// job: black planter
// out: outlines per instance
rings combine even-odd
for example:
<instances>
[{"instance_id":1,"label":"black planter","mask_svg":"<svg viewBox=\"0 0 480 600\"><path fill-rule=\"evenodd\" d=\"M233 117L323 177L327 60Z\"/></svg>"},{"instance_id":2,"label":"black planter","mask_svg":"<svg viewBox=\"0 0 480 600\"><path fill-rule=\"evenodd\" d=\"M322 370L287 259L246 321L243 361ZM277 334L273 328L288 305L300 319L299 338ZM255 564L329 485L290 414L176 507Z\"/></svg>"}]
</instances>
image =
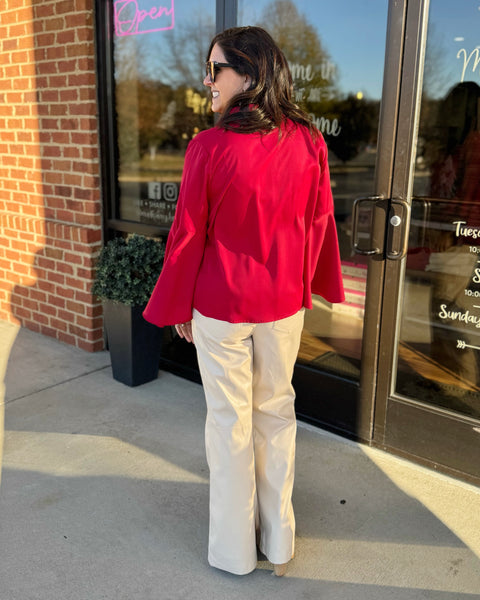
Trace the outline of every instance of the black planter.
<instances>
[{"instance_id":1,"label":"black planter","mask_svg":"<svg viewBox=\"0 0 480 600\"><path fill-rule=\"evenodd\" d=\"M162 340L163 330L151 324L144 320L142 314L144 307L138 306L129 306L108 301L104 302L104 320L111 359L113 378L129 386L137 386L156 379L158 375Z\"/></svg>"}]
</instances>

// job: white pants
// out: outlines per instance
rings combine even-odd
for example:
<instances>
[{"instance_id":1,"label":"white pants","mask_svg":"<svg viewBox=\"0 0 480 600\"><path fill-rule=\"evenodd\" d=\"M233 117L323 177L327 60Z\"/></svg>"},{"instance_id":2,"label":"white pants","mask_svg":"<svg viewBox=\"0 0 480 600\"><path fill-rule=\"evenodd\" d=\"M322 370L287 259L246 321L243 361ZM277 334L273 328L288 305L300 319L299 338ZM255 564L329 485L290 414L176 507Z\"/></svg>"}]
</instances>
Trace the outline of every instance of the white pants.
<instances>
[{"instance_id":1,"label":"white pants","mask_svg":"<svg viewBox=\"0 0 480 600\"><path fill-rule=\"evenodd\" d=\"M193 333L207 405L207 415L205 432L207 459L210 471L210 519L208 560L212 566L237 574L246 574L255 569L257 564L256 527L260 530L260 549L273 564L289 562L294 552L295 522L291 498L294 478L296 423L294 404L295 395L291 382L303 327L304 309L290 317L271 323L231 323L206 317L195 311L193 317Z\"/></svg>"}]
</instances>

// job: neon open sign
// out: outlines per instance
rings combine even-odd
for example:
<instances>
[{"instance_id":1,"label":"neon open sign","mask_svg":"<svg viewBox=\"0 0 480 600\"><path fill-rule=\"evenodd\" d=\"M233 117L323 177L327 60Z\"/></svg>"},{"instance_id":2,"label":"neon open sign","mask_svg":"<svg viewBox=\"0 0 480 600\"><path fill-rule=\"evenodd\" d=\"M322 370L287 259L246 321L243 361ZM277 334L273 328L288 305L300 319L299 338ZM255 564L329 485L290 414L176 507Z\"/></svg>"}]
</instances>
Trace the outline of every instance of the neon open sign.
<instances>
[{"instance_id":1,"label":"neon open sign","mask_svg":"<svg viewBox=\"0 0 480 600\"><path fill-rule=\"evenodd\" d=\"M160 4L160 1L148 0L116 0L114 3L114 20L115 34L118 36L128 36L167 30L174 28L174 0L170 0L170 5L165 6Z\"/></svg>"}]
</instances>

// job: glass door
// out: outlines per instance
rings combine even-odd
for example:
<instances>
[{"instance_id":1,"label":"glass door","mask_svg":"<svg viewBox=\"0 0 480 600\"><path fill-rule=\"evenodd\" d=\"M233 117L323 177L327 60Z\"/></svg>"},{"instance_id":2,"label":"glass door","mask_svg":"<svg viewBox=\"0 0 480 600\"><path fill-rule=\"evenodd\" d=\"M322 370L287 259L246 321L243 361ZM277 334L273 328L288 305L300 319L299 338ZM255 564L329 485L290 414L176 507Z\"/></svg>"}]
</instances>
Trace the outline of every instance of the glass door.
<instances>
[{"instance_id":1,"label":"glass door","mask_svg":"<svg viewBox=\"0 0 480 600\"><path fill-rule=\"evenodd\" d=\"M480 482L480 33L480 4L477 0L455 3L445 0L432 0L410 4L406 22L408 45L405 52L391 197L404 198L412 215L404 230L409 231L407 256L399 262L386 260L380 344L374 438L375 443Z\"/></svg>"},{"instance_id":2,"label":"glass door","mask_svg":"<svg viewBox=\"0 0 480 600\"><path fill-rule=\"evenodd\" d=\"M260 25L269 31L285 53L292 72L296 102L306 109L325 137L329 150L329 161L347 302L335 306L318 297L313 298L314 309L307 312L294 382L297 393L297 414L346 435L369 438L369 425L361 426L360 376L365 363L362 356L367 278L367 257L353 252L351 244L353 202L356 197L371 194L375 187L375 173L386 36L388 3L383 0L338 0L334 2L312 2L308 0L239 0L237 25Z\"/></svg>"}]
</instances>

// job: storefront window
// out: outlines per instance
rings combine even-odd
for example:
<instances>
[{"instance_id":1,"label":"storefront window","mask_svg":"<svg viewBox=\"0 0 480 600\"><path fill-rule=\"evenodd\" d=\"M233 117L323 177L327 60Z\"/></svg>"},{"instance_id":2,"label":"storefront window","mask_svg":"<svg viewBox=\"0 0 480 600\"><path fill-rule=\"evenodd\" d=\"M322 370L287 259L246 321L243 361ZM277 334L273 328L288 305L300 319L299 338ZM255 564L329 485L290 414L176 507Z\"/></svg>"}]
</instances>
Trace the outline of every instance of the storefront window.
<instances>
[{"instance_id":1,"label":"storefront window","mask_svg":"<svg viewBox=\"0 0 480 600\"><path fill-rule=\"evenodd\" d=\"M347 302L334 306L319 297L314 297L314 310L307 311L299 358L301 363L354 380L359 380L367 268L365 257L353 254L351 246L351 216L355 197L372 194L374 188L377 136L385 51L385 38L388 3L383 0L340 0L330 3L307 0L239 0L239 25L260 25L267 29L282 48L290 65L294 82L295 99L310 115L323 134L329 150L329 161Z\"/></svg>"},{"instance_id":2,"label":"storefront window","mask_svg":"<svg viewBox=\"0 0 480 600\"><path fill-rule=\"evenodd\" d=\"M154 0L113 0L114 94L118 150L118 201L115 218L169 228L173 220L187 143L200 131L213 125L213 116L208 106L206 89L203 85L205 56L211 39L215 32L215 0L194 1Z\"/></svg>"},{"instance_id":3,"label":"storefront window","mask_svg":"<svg viewBox=\"0 0 480 600\"><path fill-rule=\"evenodd\" d=\"M329 161L347 302L335 306L315 295L313 311L308 311L299 356L299 362L355 381L359 380L367 272L366 258L353 253L351 246L351 219L353 200L359 196L372 194L375 187L376 146L382 85L388 3L383 0L338 0L334 3L316 3L306 0L228 0L222 5L231 17L236 6L238 25L259 25L266 28L283 49L291 67L296 102L305 108L325 137L329 150ZM110 195L115 200L109 215L111 226L127 229L143 227L161 234L167 233L173 221L187 144L198 132L213 125L214 121L208 100L208 91L203 85L205 56L215 31L216 9L223 4L213 0L196 1L190 0L111 0L113 58L112 100L115 144L115 188Z\"/></svg>"},{"instance_id":4,"label":"storefront window","mask_svg":"<svg viewBox=\"0 0 480 600\"><path fill-rule=\"evenodd\" d=\"M410 234L397 383L397 391L407 396L421 398L425 402L478 418L480 414L480 158L480 15L478 2L457 3L452 14L451 3L444 0L431 0L424 80L413 192L412 220Z\"/></svg>"}]
</instances>

